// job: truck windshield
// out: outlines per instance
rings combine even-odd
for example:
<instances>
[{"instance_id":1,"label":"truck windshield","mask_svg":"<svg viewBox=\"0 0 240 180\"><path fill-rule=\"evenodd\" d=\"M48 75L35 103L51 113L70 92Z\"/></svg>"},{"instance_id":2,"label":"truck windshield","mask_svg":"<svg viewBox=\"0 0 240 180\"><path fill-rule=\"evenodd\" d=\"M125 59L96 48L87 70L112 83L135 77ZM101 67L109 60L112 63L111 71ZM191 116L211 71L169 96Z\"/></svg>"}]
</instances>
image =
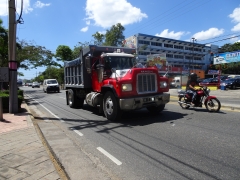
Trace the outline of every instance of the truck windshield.
<instances>
[{"instance_id":1,"label":"truck windshield","mask_svg":"<svg viewBox=\"0 0 240 180\"><path fill-rule=\"evenodd\" d=\"M132 68L134 65L134 59L133 57L129 57L115 56L107 56L109 57L105 57L104 60L105 64L105 68L111 70L112 68L116 68L117 70L128 69Z\"/></svg>"}]
</instances>

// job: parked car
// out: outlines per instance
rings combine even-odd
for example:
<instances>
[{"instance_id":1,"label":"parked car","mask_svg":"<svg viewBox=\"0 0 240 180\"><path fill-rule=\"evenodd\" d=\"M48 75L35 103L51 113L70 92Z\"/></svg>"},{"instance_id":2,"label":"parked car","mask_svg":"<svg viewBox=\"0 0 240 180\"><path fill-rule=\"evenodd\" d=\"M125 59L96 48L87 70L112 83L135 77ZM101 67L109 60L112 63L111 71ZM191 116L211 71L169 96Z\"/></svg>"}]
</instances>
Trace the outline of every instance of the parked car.
<instances>
[{"instance_id":1,"label":"parked car","mask_svg":"<svg viewBox=\"0 0 240 180\"><path fill-rule=\"evenodd\" d=\"M28 83L28 87L31 87L32 85L32 83Z\"/></svg>"},{"instance_id":2,"label":"parked car","mask_svg":"<svg viewBox=\"0 0 240 180\"><path fill-rule=\"evenodd\" d=\"M207 78L209 79L204 79L203 81L198 84L201 86L219 86L220 82L219 84L219 79L217 78Z\"/></svg>"},{"instance_id":3,"label":"parked car","mask_svg":"<svg viewBox=\"0 0 240 180\"><path fill-rule=\"evenodd\" d=\"M40 84L37 82L33 82L32 84L32 88L36 88L34 87L40 88Z\"/></svg>"},{"instance_id":4,"label":"parked car","mask_svg":"<svg viewBox=\"0 0 240 180\"><path fill-rule=\"evenodd\" d=\"M235 89L237 88L235 87L240 87L240 78L232 78L228 79L222 82L221 85L221 86L225 86L226 88Z\"/></svg>"}]
</instances>

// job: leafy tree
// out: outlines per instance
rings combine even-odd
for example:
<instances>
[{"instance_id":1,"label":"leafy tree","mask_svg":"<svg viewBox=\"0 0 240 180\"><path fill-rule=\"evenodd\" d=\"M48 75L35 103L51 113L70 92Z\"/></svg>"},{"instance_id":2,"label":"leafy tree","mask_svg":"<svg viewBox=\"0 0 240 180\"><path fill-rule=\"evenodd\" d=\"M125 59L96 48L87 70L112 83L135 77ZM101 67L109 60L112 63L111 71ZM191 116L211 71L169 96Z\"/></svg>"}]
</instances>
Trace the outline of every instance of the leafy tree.
<instances>
[{"instance_id":1,"label":"leafy tree","mask_svg":"<svg viewBox=\"0 0 240 180\"><path fill-rule=\"evenodd\" d=\"M48 66L50 67L47 67L45 71L40 75L37 77L36 78L37 81L42 82L43 82L44 79L51 79L49 78L57 79L59 83L59 84L63 84L64 80L64 68L61 67L61 68L56 67L52 66Z\"/></svg>"},{"instance_id":2,"label":"leafy tree","mask_svg":"<svg viewBox=\"0 0 240 180\"><path fill-rule=\"evenodd\" d=\"M97 32L91 36L95 37L94 38L94 44L97 45L102 45L103 43L104 38L105 38L104 34L102 34L98 32Z\"/></svg>"},{"instance_id":3,"label":"leafy tree","mask_svg":"<svg viewBox=\"0 0 240 180\"><path fill-rule=\"evenodd\" d=\"M0 18L0 67L7 67L8 65L8 33L7 29L5 29L2 25L3 22Z\"/></svg>"},{"instance_id":4,"label":"leafy tree","mask_svg":"<svg viewBox=\"0 0 240 180\"><path fill-rule=\"evenodd\" d=\"M122 23L117 23L119 24L113 25L110 29L109 31L108 29L105 35L105 39L106 37L104 45L111 46L122 46L122 42L124 41L125 37L123 34L123 31L126 29L120 24Z\"/></svg>"},{"instance_id":5,"label":"leafy tree","mask_svg":"<svg viewBox=\"0 0 240 180\"><path fill-rule=\"evenodd\" d=\"M240 49L240 42L235 42L232 46L232 51L239 51Z\"/></svg>"},{"instance_id":6,"label":"leafy tree","mask_svg":"<svg viewBox=\"0 0 240 180\"><path fill-rule=\"evenodd\" d=\"M23 40L22 40L18 42L17 49L16 59L18 63L18 67L27 70L33 68L35 68L45 66L52 66L50 65L58 66L62 66L53 60L54 55L51 51L46 49L45 47L36 45L35 44L31 42L27 42Z\"/></svg>"},{"instance_id":7,"label":"leafy tree","mask_svg":"<svg viewBox=\"0 0 240 180\"><path fill-rule=\"evenodd\" d=\"M83 42L78 42L78 44L74 46L74 48L72 52L72 56L74 60L75 59L79 57L80 56L80 52L82 49L83 48L90 45L90 42L86 42L82 43Z\"/></svg>"},{"instance_id":8,"label":"leafy tree","mask_svg":"<svg viewBox=\"0 0 240 180\"><path fill-rule=\"evenodd\" d=\"M72 60L73 53L70 47L65 45L60 45L57 47L56 54L57 59L59 59L63 61L67 61Z\"/></svg>"},{"instance_id":9,"label":"leafy tree","mask_svg":"<svg viewBox=\"0 0 240 180\"><path fill-rule=\"evenodd\" d=\"M230 43L225 44L220 48L219 53L229 52L236 51L240 50L240 42L235 42L234 44L230 44Z\"/></svg>"}]
</instances>

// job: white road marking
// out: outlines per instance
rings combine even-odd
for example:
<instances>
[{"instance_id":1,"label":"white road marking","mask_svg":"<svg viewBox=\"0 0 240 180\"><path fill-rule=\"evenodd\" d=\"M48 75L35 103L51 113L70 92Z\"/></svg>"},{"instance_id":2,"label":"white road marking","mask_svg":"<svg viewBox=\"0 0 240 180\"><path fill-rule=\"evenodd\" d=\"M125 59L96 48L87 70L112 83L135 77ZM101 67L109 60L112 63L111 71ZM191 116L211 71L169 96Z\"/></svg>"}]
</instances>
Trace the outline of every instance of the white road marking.
<instances>
[{"instance_id":1,"label":"white road marking","mask_svg":"<svg viewBox=\"0 0 240 180\"><path fill-rule=\"evenodd\" d=\"M59 117L53 113L39 102L30 96L28 94L27 96L31 98L45 109L52 115L58 119L62 122L66 122L63 120ZM50 122L48 121L46 120L46 122ZM44 121L45 121L45 120L44 119Z\"/></svg>"},{"instance_id":2,"label":"white road marking","mask_svg":"<svg viewBox=\"0 0 240 180\"><path fill-rule=\"evenodd\" d=\"M83 136L83 134L74 128L71 128L72 130L80 136Z\"/></svg>"},{"instance_id":3,"label":"white road marking","mask_svg":"<svg viewBox=\"0 0 240 180\"><path fill-rule=\"evenodd\" d=\"M98 150L110 159L115 163L118 165L121 165L123 163L120 161L116 158L110 154L102 148L101 147L97 147Z\"/></svg>"}]
</instances>

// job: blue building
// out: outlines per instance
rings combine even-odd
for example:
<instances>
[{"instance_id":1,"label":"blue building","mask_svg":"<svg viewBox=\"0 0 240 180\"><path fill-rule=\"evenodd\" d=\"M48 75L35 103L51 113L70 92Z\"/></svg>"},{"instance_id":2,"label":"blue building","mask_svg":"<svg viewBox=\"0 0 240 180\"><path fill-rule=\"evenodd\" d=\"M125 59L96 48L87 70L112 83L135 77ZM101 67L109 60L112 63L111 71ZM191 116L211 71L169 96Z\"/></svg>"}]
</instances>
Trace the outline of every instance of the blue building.
<instances>
[{"instance_id":1,"label":"blue building","mask_svg":"<svg viewBox=\"0 0 240 180\"><path fill-rule=\"evenodd\" d=\"M192 69L192 70L196 69L207 70L208 65L213 61L213 56L211 56L211 53L215 54L218 53L219 46L213 45L209 45L197 43L194 41L185 41L172 39L156 36L148 35L139 33L125 39L124 46L129 47L136 48L136 53L138 57L140 62L144 63L146 60L146 56L151 54L155 54L166 53L167 61L168 65L174 67L181 67L184 69Z\"/></svg>"}]
</instances>

